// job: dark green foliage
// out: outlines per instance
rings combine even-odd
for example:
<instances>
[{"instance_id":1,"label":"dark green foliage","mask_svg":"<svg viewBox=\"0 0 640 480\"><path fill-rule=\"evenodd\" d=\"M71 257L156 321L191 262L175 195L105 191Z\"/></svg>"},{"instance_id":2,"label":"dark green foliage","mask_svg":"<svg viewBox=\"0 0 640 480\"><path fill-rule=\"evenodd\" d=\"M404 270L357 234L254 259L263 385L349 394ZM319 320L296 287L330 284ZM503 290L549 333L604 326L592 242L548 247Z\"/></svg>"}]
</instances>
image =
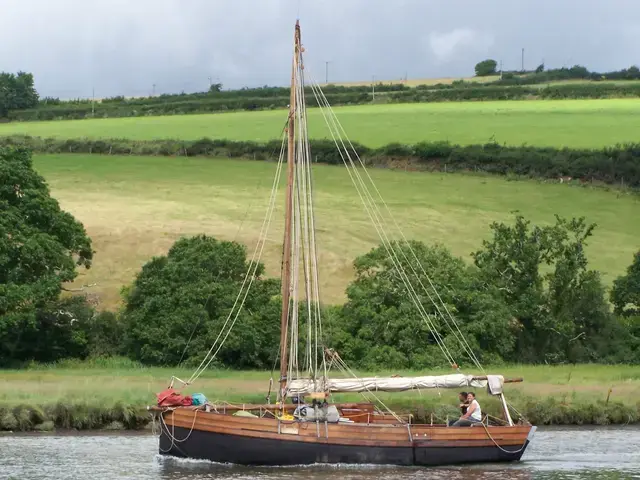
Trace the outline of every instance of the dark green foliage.
<instances>
[{"instance_id":1,"label":"dark green foliage","mask_svg":"<svg viewBox=\"0 0 640 480\"><path fill-rule=\"evenodd\" d=\"M584 251L587 238L592 235L595 225L588 225L582 218L569 220L556 217L556 224L551 226L533 226L521 216L517 216L514 226L496 222L491 225L493 239L483 242L483 248L473 254L475 264L481 270L485 283L495 286L512 311L517 344L514 356L504 358L513 361L538 363L601 361L612 351L611 346L621 337L601 338L606 334L616 333L616 321L610 312L598 273L587 269L587 261ZM617 361L639 361L640 359L617 358Z\"/></svg>"},{"instance_id":2,"label":"dark green foliage","mask_svg":"<svg viewBox=\"0 0 640 480\"><path fill-rule=\"evenodd\" d=\"M82 225L69 214L61 210L57 201L50 197L48 188L43 178L33 170L30 151L22 149L0 149L0 364L29 359L46 360L39 355L57 355L44 352L47 348L33 342L52 342L62 353L76 341L83 343L79 338L60 340L68 331L72 338L75 334L69 327L71 320L63 313L68 305L57 302L63 283L72 281L76 276L76 266L90 267L93 254L91 243Z\"/></svg>"},{"instance_id":3,"label":"dark green foliage","mask_svg":"<svg viewBox=\"0 0 640 480\"><path fill-rule=\"evenodd\" d=\"M495 75L496 73L497 62L492 59L488 59L475 64L475 76L484 76Z\"/></svg>"},{"instance_id":4,"label":"dark green foliage","mask_svg":"<svg viewBox=\"0 0 640 480\"><path fill-rule=\"evenodd\" d=\"M219 112L234 110L265 110L277 108L285 108L291 101L287 90L286 95L274 97L269 96L251 97L240 95L230 97L213 93L202 96L171 96L169 100L161 97L152 97L148 99L117 100L105 101L93 105L89 102L49 104L25 110L9 112L9 119L19 121L128 117L162 115L172 115ZM325 92L327 100L333 105L346 105L368 103L370 96L369 92L351 92L335 94ZM305 96L307 104L311 107L318 106L313 94L309 93Z\"/></svg>"},{"instance_id":5,"label":"dark green foliage","mask_svg":"<svg viewBox=\"0 0 640 480\"><path fill-rule=\"evenodd\" d=\"M111 312L103 312L97 313L84 296L74 295L50 302L46 306L35 311L33 322L23 324L18 336L8 337L14 341L13 357L4 359L5 364L12 363L16 365L28 360L48 363L70 358L84 359L90 356L109 356L118 354L121 349L120 345L123 333L122 326L116 315Z\"/></svg>"},{"instance_id":6,"label":"dark green foliage","mask_svg":"<svg viewBox=\"0 0 640 480\"><path fill-rule=\"evenodd\" d=\"M468 85L458 88L420 89L416 89L410 92L389 93L391 100L398 103L425 103L451 101L473 101L516 100L526 98L536 98L541 95L542 90L537 88L529 87L507 87L489 84L485 85L478 85L469 81Z\"/></svg>"},{"instance_id":7,"label":"dark green foliage","mask_svg":"<svg viewBox=\"0 0 640 480\"><path fill-rule=\"evenodd\" d=\"M92 357L106 357L118 355L122 350L121 343L124 336L124 327L121 321L115 313L107 311L93 312L91 319L86 324L86 333L88 344L88 355Z\"/></svg>"},{"instance_id":8,"label":"dark green foliage","mask_svg":"<svg viewBox=\"0 0 640 480\"><path fill-rule=\"evenodd\" d=\"M35 107L38 103L38 95L35 89L33 75L29 73L22 72L18 72L17 75L4 72L0 72L0 117L6 117L9 111L20 109L27 109Z\"/></svg>"},{"instance_id":9,"label":"dark green foliage","mask_svg":"<svg viewBox=\"0 0 640 480\"><path fill-rule=\"evenodd\" d=\"M166 256L156 257L144 265L133 284L124 294L125 305L123 319L126 333L124 345L129 356L146 364L175 365L182 361L197 364L215 341L233 305L249 266L244 246L234 242L219 241L207 236L178 239ZM279 341L279 282L262 279L263 267L260 263L253 277L253 284L236 324L217 357L221 363L238 368L271 368L276 354ZM189 348L185 349L190 338Z\"/></svg>"},{"instance_id":10,"label":"dark green foliage","mask_svg":"<svg viewBox=\"0 0 640 480\"><path fill-rule=\"evenodd\" d=\"M385 248L379 247L355 260L356 279L347 288L348 300L340 314L330 316L331 346L336 348L348 363L367 369L383 368L421 368L447 365L432 330L423 320L407 292L407 288L390 260ZM444 342L457 359L468 360L453 332L437 315L437 310L427 296L436 297L424 272L428 272L447 309L455 318L465 338L481 361L492 362L510 353L515 342L509 326L510 315L506 306L495 293L479 284L477 272L442 246L429 247L416 241L410 243L422 269L418 267L407 245L400 246L398 256L426 312L431 316L437 330L445 338ZM445 313L444 307L439 304L440 311Z\"/></svg>"},{"instance_id":11,"label":"dark green foliage","mask_svg":"<svg viewBox=\"0 0 640 480\"><path fill-rule=\"evenodd\" d=\"M626 274L617 278L613 283L613 287L611 291L611 301L614 306L614 311L616 315L629 316L640 316L640 250L634 256L633 262L627 269Z\"/></svg>"},{"instance_id":12,"label":"dark green foliage","mask_svg":"<svg viewBox=\"0 0 640 480\"><path fill-rule=\"evenodd\" d=\"M496 143L462 146L443 142L425 143L410 145L394 143L373 150L355 142L354 147L365 163L376 166L389 166L404 160L411 163L414 168L449 172L464 171L480 172L501 175L512 175L536 178L556 179L561 176L570 176L584 184L597 183L616 184L636 188L640 187L640 144L629 144L599 149L578 149L523 146L519 147L503 146ZM114 139L44 139L26 136L0 137L0 145L26 147L40 153L76 153L178 156L202 156L244 158L259 160L274 160L280 147L279 140L263 143L223 140L213 140L206 138L194 141L164 140L141 141ZM317 163L338 164L342 162L332 141L328 140L310 140L313 159Z\"/></svg>"},{"instance_id":13,"label":"dark green foliage","mask_svg":"<svg viewBox=\"0 0 640 480\"><path fill-rule=\"evenodd\" d=\"M40 362L53 362L66 358L86 358L89 351L89 339L87 333L89 325L94 313L92 308L87 303L84 297L79 296L62 299L37 312L35 324L36 328L22 331L20 342L22 346L22 353L20 357L26 359L33 359Z\"/></svg>"},{"instance_id":14,"label":"dark green foliage","mask_svg":"<svg viewBox=\"0 0 640 480\"><path fill-rule=\"evenodd\" d=\"M616 71L602 73L594 72L590 72L586 67L578 65L568 68L565 67L561 68L544 70L544 64L540 64L534 72L529 72L525 74L521 72L515 72L508 75L504 74L501 79L493 83L499 85L532 85L564 80L579 79L596 81L605 80L635 80L640 79L640 70L637 66L632 66L627 69Z\"/></svg>"}]
</instances>

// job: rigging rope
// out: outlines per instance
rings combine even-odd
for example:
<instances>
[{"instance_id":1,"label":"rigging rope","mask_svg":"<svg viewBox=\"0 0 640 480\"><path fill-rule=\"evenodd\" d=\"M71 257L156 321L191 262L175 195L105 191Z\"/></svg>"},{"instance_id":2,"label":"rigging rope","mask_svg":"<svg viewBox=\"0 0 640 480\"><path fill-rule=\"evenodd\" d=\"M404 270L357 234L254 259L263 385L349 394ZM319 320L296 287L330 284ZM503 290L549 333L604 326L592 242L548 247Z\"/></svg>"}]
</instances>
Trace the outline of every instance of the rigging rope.
<instances>
[{"instance_id":1,"label":"rigging rope","mask_svg":"<svg viewBox=\"0 0 640 480\"><path fill-rule=\"evenodd\" d=\"M338 143L336 136L336 132L332 131L330 121L328 121L323 109L321 107L321 111L330 129L330 132L349 175L373 224L392 263L395 269L406 288L410 297L417 309L423 320L427 325L445 358L451 364L456 363L447 348L442 337L426 312L408 276L402 267L397 255L393 247L394 247L382 225L379 212L375 210L375 205L361 177L358 172L354 162L344 144L343 140L339 138L344 148L344 154ZM322 99L316 96L319 105L328 105L326 98Z\"/></svg>"},{"instance_id":2,"label":"rigging rope","mask_svg":"<svg viewBox=\"0 0 640 480\"><path fill-rule=\"evenodd\" d=\"M377 220L379 228L382 232L381 238L390 257L400 276L403 277L402 266L398 259L397 250L408 264L418 283L429 299L443 321L460 343L463 349L475 365L484 372L483 368L450 312L418 258L410 243L400 228L396 220L367 170L365 165L354 147L332 109L316 81L312 85L312 89L322 113L332 135L334 141L340 152L340 147L336 138L337 135L349 161L348 165L342 153L341 156L348 170L350 165L354 173L352 180L358 191L358 185L362 190L361 198L367 209L367 202L374 214L370 216L375 225ZM379 198L400 234L411 255L430 285L439 304L427 289L404 251L399 244L397 249L391 244L387 247L382 236L384 235L389 243L384 227L384 219L371 193L366 185L340 134L341 129L357 160ZM426 321L427 326L433 331L435 326L432 322ZM452 364L456 364L452 360L450 354L445 354L445 358L449 358ZM329 118L325 113L325 109L329 111ZM354 177L359 182L354 182ZM420 299L416 296L416 301ZM442 310L446 312L446 317ZM425 315L422 320L426 320ZM367 201L362 198L364 196Z\"/></svg>"},{"instance_id":3,"label":"rigging rope","mask_svg":"<svg viewBox=\"0 0 640 480\"><path fill-rule=\"evenodd\" d=\"M229 313L219 333L211 347L198 367L186 383L191 384L206 370L222 347L236 322L240 312L255 278L255 274L257 270L266 243L267 235L271 222L275 205L275 201L282 169L285 148L284 148L286 136L283 137L280 153L270 195L269 204L260 231L259 237L239 292ZM223 338L222 336L235 310L235 315ZM239 300L240 304L236 310ZM248 286L246 281L249 280Z\"/></svg>"},{"instance_id":4,"label":"rigging rope","mask_svg":"<svg viewBox=\"0 0 640 480\"><path fill-rule=\"evenodd\" d=\"M257 197L256 193L263 181L263 179L261 176L255 188L254 195L252 195L252 199L248 206L237 230L232 240L232 243L236 241L242 229L250 211L252 208ZM191 341L197 329L200 325L203 319L209 315L205 312L197 321L184 348L180 359L177 366L181 365L183 359L187 351ZM210 294L205 303L205 311L207 305L213 296ZM222 270L220 270L214 282L217 282L220 277Z\"/></svg>"}]
</instances>

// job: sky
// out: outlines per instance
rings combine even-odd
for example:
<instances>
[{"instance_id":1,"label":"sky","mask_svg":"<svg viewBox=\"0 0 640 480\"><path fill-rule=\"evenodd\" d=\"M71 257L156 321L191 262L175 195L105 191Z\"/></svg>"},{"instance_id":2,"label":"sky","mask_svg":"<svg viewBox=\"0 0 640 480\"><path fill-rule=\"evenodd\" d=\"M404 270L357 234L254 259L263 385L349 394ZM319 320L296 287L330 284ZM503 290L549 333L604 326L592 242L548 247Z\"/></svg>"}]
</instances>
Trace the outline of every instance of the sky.
<instances>
[{"instance_id":1,"label":"sky","mask_svg":"<svg viewBox=\"0 0 640 480\"><path fill-rule=\"evenodd\" d=\"M328 63L328 80L332 82L430 78L472 76L475 63L489 57L503 62L504 69L520 69L522 47L526 68L534 68L543 61L549 68L582 64L595 71L615 70L640 63L640 0L390 0L0 0L0 71L32 71L40 95L67 98L122 95L133 96L185 91L206 91L210 82L223 84L223 89L269 85L286 85L289 81L293 31L296 18L300 18L307 71L317 82L324 82Z\"/></svg>"}]
</instances>

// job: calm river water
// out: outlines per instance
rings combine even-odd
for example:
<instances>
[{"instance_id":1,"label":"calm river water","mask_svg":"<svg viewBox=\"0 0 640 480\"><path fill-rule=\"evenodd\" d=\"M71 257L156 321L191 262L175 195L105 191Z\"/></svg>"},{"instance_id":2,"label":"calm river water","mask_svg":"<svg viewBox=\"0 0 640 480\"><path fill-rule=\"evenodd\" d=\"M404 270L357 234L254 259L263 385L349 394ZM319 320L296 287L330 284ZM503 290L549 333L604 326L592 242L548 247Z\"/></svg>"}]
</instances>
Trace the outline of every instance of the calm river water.
<instances>
[{"instance_id":1,"label":"calm river water","mask_svg":"<svg viewBox=\"0 0 640 480\"><path fill-rule=\"evenodd\" d=\"M149 434L56 434L24 435L9 434L0 437L0 478L37 480L68 479L86 480L92 479L179 480L212 479L246 480L259 478L267 480L278 479L403 480L426 479L468 480L489 479L640 479L640 427L589 428L543 428L539 430L520 463L426 469L422 468L363 466L322 466L271 468L253 468L213 464L206 462L162 458L157 455L157 438Z\"/></svg>"}]
</instances>

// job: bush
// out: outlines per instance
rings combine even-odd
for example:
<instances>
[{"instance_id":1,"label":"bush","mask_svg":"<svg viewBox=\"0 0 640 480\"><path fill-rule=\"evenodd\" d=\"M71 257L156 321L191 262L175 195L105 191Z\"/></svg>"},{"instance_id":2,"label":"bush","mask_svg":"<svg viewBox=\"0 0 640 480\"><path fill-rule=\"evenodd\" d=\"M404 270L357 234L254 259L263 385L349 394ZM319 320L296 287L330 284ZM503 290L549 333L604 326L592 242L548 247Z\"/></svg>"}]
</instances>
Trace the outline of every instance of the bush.
<instances>
[{"instance_id":1,"label":"bush","mask_svg":"<svg viewBox=\"0 0 640 480\"><path fill-rule=\"evenodd\" d=\"M142 267L131 287L125 290L123 318L125 329L125 350L130 357L146 364L161 365L175 365L183 361L197 365L224 327L249 267L245 247L235 242L219 241L214 238L202 235L196 237L179 239L165 256L155 257ZM278 297L279 281L262 279L263 267L260 263L254 273L251 290L239 315L236 326L226 338L216 358L222 364L238 368L271 368L277 351L280 307Z\"/></svg>"}]
</instances>

